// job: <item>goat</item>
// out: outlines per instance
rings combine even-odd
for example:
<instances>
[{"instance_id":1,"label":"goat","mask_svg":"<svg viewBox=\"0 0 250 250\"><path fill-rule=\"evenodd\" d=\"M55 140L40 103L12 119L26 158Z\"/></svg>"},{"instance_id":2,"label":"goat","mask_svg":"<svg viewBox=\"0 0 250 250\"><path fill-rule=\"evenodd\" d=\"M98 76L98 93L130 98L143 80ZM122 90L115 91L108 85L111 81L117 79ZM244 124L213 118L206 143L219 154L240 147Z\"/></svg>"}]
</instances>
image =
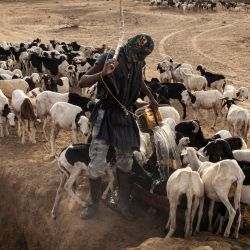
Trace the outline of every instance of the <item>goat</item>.
<instances>
[{"instance_id":1,"label":"goat","mask_svg":"<svg viewBox=\"0 0 250 250\"><path fill-rule=\"evenodd\" d=\"M8 98L4 95L2 91L0 89L0 137L4 137L4 133L3 129L5 124L5 128L6 136L9 136L8 126L7 121L8 119L9 124L13 127L15 127L15 119L14 121L15 116L12 112L11 114L11 110L10 110Z\"/></svg>"},{"instance_id":2,"label":"goat","mask_svg":"<svg viewBox=\"0 0 250 250\"><path fill-rule=\"evenodd\" d=\"M47 118L49 114L49 112L52 106L57 102L67 102L68 100L69 94L67 93L62 94L60 93L49 91L45 91L37 95L36 99L36 103L37 115L43 122L43 132L46 139L47 139L45 128L46 128Z\"/></svg>"},{"instance_id":3,"label":"goat","mask_svg":"<svg viewBox=\"0 0 250 250\"><path fill-rule=\"evenodd\" d=\"M86 207L86 202L81 199L75 194L73 190L73 186L79 176L84 170L85 174L87 172L89 161L90 163L89 150L90 144L73 144L62 150L58 158L58 166L61 173L61 181L57 191L54 204L51 212L52 218L56 219L58 206L60 201L62 190L63 187L72 198L81 206ZM110 165L111 161L109 160L110 150L107 154L107 162L110 163L106 165L106 171L109 177L109 182L104 192L103 191L102 199L106 199L109 189L113 192L113 188L114 176Z\"/></svg>"},{"instance_id":4,"label":"goat","mask_svg":"<svg viewBox=\"0 0 250 250\"><path fill-rule=\"evenodd\" d=\"M214 120L212 127L213 128L215 127L218 115L219 113L222 117L222 111L221 113L222 105L222 94L217 90L201 91L197 91L192 94L188 91L186 90L182 92L182 100L186 105L190 105L191 104L195 111L197 118L197 112L200 108L207 109L213 109L215 117Z\"/></svg>"},{"instance_id":5,"label":"goat","mask_svg":"<svg viewBox=\"0 0 250 250\"><path fill-rule=\"evenodd\" d=\"M222 94L226 85L225 76L221 74L218 74L207 71L206 70L205 66L201 64L199 64L196 70L200 71L201 75L205 77L207 81L208 87L219 90Z\"/></svg>"},{"instance_id":6,"label":"goat","mask_svg":"<svg viewBox=\"0 0 250 250\"><path fill-rule=\"evenodd\" d=\"M228 111L226 118L227 118L229 128L229 132L231 129L233 136L234 134L235 133L243 138L247 144L247 136L249 129L249 113L247 109L240 107L235 104L235 101L238 99L232 99L224 98L225 102L224 102L223 106L227 105Z\"/></svg>"},{"instance_id":7,"label":"goat","mask_svg":"<svg viewBox=\"0 0 250 250\"><path fill-rule=\"evenodd\" d=\"M207 81L205 77L199 75L195 75L190 72L189 70L185 69L184 68L181 72L182 75L184 80L184 84L187 90L191 91L191 90L195 91L205 90L207 87Z\"/></svg>"},{"instance_id":8,"label":"goat","mask_svg":"<svg viewBox=\"0 0 250 250\"><path fill-rule=\"evenodd\" d=\"M72 141L73 143L77 143L77 129L80 128L80 130L86 137L88 134L89 129L88 118L84 116L84 113L80 107L68 103L62 102L58 102L54 104L50 110L50 115L52 120L52 124L50 140L51 144L51 156L54 157L55 155L55 143L56 137L59 132L60 128L67 129L71 128L72 132Z\"/></svg>"},{"instance_id":9,"label":"goat","mask_svg":"<svg viewBox=\"0 0 250 250\"><path fill-rule=\"evenodd\" d=\"M169 104L169 99L176 99L179 101L183 108L183 120L186 116L186 105L182 102L181 98L181 93L186 89L184 85L180 83L163 83L161 84L159 80L157 78L153 78L149 81L145 80L145 82L153 95L157 100L159 104ZM145 94L141 92L140 94L140 98L144 100Z\"/></svg>"},{"instance_id":10,"label":"goat","mask_svg":"<svg viewBox=\"0 0 250 250\"><path fill-rule=\"evenodd\" d=\"M27 82L25 80L21 79L14 79L10 80L0 80L0 88L5 95L9 98L13 97L12 96L12 93L14 90L19 89L26 93L29 91L29 86Z\"/></svg>"},{"instance_id":11,"label":"goat","mask_svg":"<svg viewBox=\"0 0 250 250\"><path fill-rule=\"evenodd\" d=\"M25 142L25 132L27 131L29 135L29 139L32 143L36 143L35 135L36 131L36 127L40 122L40 121L36 116L31 102L24 92L21 90L17 89L13 91L12 98L12 105L15 113L18 118L18 135L19 137L23 136L22 137L21 141L23 145Z\"/></svg>"},{"instance_id":12,"label":"goat","mask_svg":"<svg viewBox=\"0 0 250 250\"><path fill-rule=\"evenodd\" d=\"M70 86L68 77L62 77L58 79L53 79L50 75L44 74L44 76L42 78L42 88L45 90L47 90L60 93L68 93L69 91L69 86Z\"/></svg>"},{"instance_id":13,"label":"goat","mask_svg":"<svg viewBox=\"0 0 250 250\"><path fill-rule=\"evenodd\" d=\"M191 168L199 173L204 184L205 192L206 196L210 199L209 212L209 224L208 231L212 231L212 220L213 210L215 202L222 202L226 206L229 213L229 220L226 228L224 233L224 237L229 237L232 224L234 219L237 211L238 216L234 233L234 237L238 239L238 232L240 224L241 218L240 204L241 192L243 183L245 176L237 162L234 160L224 160L216 163L206 162L202 162L198 160L196 149L189 147L182 151L183 160L184 164L190 164ZM195 231L199 232L201 218L203 211L204 198L201 202L199 209L197 226ZM232 206L228 199L234 196L234 206ZM235 184L233 193L229 191Z\"/></svg>"},{"instance_id":14,"label":"goat","mask_svg":"<svg viewBox=\"0 0 250 250\"><path fill-rule=\"evenodd\" d=\"M32 73L31 76L27 76L23 78L29 85L29 90L33 90L40 82L40 77L38 73Z\"/></svg>"},{"instance_id":15,"label":"goat","mask_svg":"<svg viewBox=\"0 0 250 250\"><path fill-rule=\"evenodd\" d=\"M205 138L202 131L198 120L191 120L187 121L183 121L179 123L175 126L177 144L179 139L185 136L189 137L190 141L189 146L191 147L195 147L199 149L205 146L211 141L217 138L221 138L224 139L231 136L229 132L224 130L218 131L215 135L210 138Z\"/></svg>"},{"instance_id":16,"label":"goat","mask_svg":"<svg viewBox=\"0 0 250 250\"><path fill-rule=\"evenodd\" d=\"M203 199L204 193L204 185L202 180L197 172L192 170L190 167L185 167L187 168L177 169L169 178L166 187L168 200L169 200L170 209L168 222L166 226L166 230L170 225L170 229L166 237L167 238L172 236L175 231L176 227L176 211L178 206L179 200L181 195L185 194L187 198L187 209L185 213L185 238L190 238L192 234L192 228L193 222L196 212L201 200Z\"/></svg>"}]
</instances>

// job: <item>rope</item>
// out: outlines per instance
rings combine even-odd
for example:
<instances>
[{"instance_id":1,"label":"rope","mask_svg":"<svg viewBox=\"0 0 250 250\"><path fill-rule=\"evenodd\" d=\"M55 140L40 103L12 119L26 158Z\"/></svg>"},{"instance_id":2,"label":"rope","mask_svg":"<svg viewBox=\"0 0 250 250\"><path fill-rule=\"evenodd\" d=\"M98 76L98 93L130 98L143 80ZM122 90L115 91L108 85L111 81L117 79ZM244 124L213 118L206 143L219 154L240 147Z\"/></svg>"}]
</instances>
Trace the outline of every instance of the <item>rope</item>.
<instances>
[{"instance_id":1,"label":"rope","mask_svg":"<svg viewBox=\"0 0 250 250\"><path fill-rule=\"evenodd\" d=\"M119 37L118 42L113 58L117 60L119 55L120 49L123 43L124 35L124 20L123 5L122 0L120 0L119 3L119 21L120 25L119 30ZM101 73L101 80L105 87L109 93L119 105L120 105L126 116L130 114L137 118L139 117L132 112L127 109L114 95L107 85L103 78L103 76ZM110 49L106 58L105 64L106 63L111 50L112 49Z\"/></svg>"}]
</instances>

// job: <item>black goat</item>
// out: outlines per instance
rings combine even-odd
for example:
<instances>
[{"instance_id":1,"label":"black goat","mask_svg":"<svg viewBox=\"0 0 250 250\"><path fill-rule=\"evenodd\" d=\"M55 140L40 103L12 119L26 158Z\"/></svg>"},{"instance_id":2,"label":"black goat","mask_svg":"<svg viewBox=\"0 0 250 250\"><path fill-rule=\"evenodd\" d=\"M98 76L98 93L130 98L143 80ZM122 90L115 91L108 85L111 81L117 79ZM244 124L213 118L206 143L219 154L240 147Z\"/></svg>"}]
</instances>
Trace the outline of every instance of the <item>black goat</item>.
<instances>
[{"instance_id":1,"label":"black goat","mask_svg":"<svg viewBox=\"0 0 250 250\"><path fill-rule=\"evenodd\" d=\"M60 79L53 79L50 75L44 74L45 75L41 78L41 82L42 80L44 81L45 89L50 91L57 92L58 92L58 87L56 86L63 86L63 82L62 79L58 78Z\"/></svg>"},{"instance_id":2,"label":"black goat","mask_svg":"<svg viewBox=\"0 0 250 250\"><path fill-rule=\"evenodd\" d=\"M183 137L189 137L190 142L189 146L198 148L199 149L206 146L209 142L216 140L221 138L220 134L216 134L210 138L205 138L202 131L198 120L191 120L187 121L183 121L176 125L175 127L176 137L176 142L178 146L178 141ZM244 142L241 137L235 136L230 138L224 139L229 143L232 148L232 150L241 149L244 144Z\"/></svg>"},{"instance_id":3,"label":"black goat","mask_svg":"<svg viewBox=\"0 0 250 250\"><path fill-rule=\"evenodd\" d=\"M184 137L189 137L190 141L189 146L198 148L198 149L205 146L209 141L209 139L206 139L204 136L202 131L198 120L191 120L187 121L183 121L176 125L175 127L175 131L179 133L179 138L181 134L183 138Z\"/></svg>"},{"instance_id":4,"label":"black goat","mask_svg":"<svg viewBox=\"0 0 250 250\"><path fill-rule=\"evenodd\" d=\"M237 136L235 136L225 139L219 139L212 141L209 142L205 147L203 151L204 151L205 155L209 157L209 161L213 162L217 162L221 160L228 159L234 159L234 157L232 151L242 149L244 143L241 137Z\"/></svg>"}]
</instances>

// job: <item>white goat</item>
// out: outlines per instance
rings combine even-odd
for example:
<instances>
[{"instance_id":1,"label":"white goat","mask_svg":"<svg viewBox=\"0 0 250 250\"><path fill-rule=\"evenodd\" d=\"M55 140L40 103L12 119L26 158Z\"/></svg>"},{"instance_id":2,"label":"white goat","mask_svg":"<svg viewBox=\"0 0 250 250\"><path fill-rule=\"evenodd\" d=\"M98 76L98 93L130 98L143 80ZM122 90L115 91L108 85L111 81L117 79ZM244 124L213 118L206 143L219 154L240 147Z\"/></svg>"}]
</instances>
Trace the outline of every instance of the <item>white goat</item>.
<instances>
[{"instance_id":1,"label":"white goat","mask_svg":"<svg viewBox=\"0 0 250 250\"><path fill-rule=\"evenodd\" d=\"M0 74L7 74L13 77L13 75L15 75L19 78L23 78L23 75L20 69L14 69L13 71L1 69L0 67Z\"/></svg>"},{"instance_id":2,"label":"white goat","mask_svg":"<svg viewBox=\"0 0 250 250\"><path fill-rule=\"evenodd\" d=\"M237 211L239 215L237 219L236 227L234 233L234 237L238 239L238 232L241 220L240 203L242 186L245 176L237 162L234 160L224 160L216 163L206 162L202 162L198 159L196 150L192 147L188 147L182 152L183 160L183 164L190 164L191 168L199 173L204 183L205 192L206 196L210 199L209 212L209 225L208 230L211 231L212 229L212 222L213 210L215 202L222 202L226 207L229 213L229 220L226 228L224 233L224 237L229 237L232 224L234 219ZM198 220L196 228L196 231L199 232L200 224L203 211L204 198L201 202L198 215ZM233 207L228 199L234 197L234 205Z\"/></svg>"},{"instance_id":3,"label":"white goat","mask_svg":"<svg viewBox=\"0 0 250 250\"><path fill-rule=\"evenodd\" d=\"M163 120L167 118L171 118L178 124L180 121L180 117L179 113L174 107L168 106L160 106L159 109L161 113Z\"/></svg>"},{"instance_id":4,"label":"white goat","mask_svg":"<svg viewBox=\"0 0 250 250\"><path fill-rule=\"evenodd\" d=\"M7 70L7 66L6 61L0 61L0 68L6 70Z\"/></svg>"},{"instance_id":5,"label":"white goat","mask_svg":"<svg viewBox=\"0 0 250 250\"><path fill-rule=\"evenodd\" d=\"M223 98L227 97L230 98L234 98L238 97L236 95L237 91L235 87L232 85L227 84L225 87L223 94Z\"/></svg>"},{"instance_id":6,"label":"white goat","mask_svg":"<svg viewBox=\"0 0 250 250\"><path fill-rule=\"evenodd\" d=\"M249 113L247 109L240 107L235 104L234 100L231 100L227 98L223 106L227 105L228 109L228 112L226 117L228 122L229 129L230 133L232 130L232 134L236 133L237 135L242 137L245 141L247 144L247 136L249 129Z\"/></svg>"},{"instance_id":7,"label":"white goat","mask_svg":"<svg viewBox=\"0 0 250 250\"><path fill-rule=\"evenodd\" d=\"M12 93L14 90L19 89L26 93L29 91L29 86L27 82L25 80L21 79L14 79L10 80L0 80L0 88L5 95L9 98L13 97L12 96Z\"/></svg>"},{"instance_id":8,"label":"white goat","mask_svg":"<svg viewBox=\"0 0 250 250\"><path fill-rule=\"evenodd\" d=\"M77 129L80 128L80 130L86 137L88 134L89 129L88 118L84 116L84 113L80 107L68 103L62 102L58 102L54 104L50 110L50 114L52 121L51 135L50 139L51 145L51 157L55 156L55 143L56 137L59 132L60 128L67 129L71 129L72 131L72 141L74 144L77 143Z\"/></svg>"},{"instance_id":9,"label":"white goat","mask_svg":"<svg viewBox=\"0 0 250 250\"><path fill-rule=\"evenodd\" d=\"M184 69L180 72L184 80L184 84L187 89L187 90L191 91L191 90L195 91L205 90L207 87L207 81L205 77L199 75L195 75L190 72L189 70L185 69Z\"/></svg>"},{"instance_id":10,"label":"white goat","mask_svg":"<svg viewBox=\"0 0 250 250\"><path fill-rule=\"evenodd\" d=\"M192 94L188 91L186 90L181 93L182 97L182 101L187 105L191 104L194 109L196 114L195 115L197 119L197 111L199 111L199 109L213 109L215 117L213 127L216 125L218 114L222 115L221 108L222 110L222 95L218 90L198 91L192 93L194 94Z\"/></svg>"},{"instance_id":11,"label":"white goat","mask_svg":"<svg viewBox=\"0 0 250 250\"><path fill-rule=\"evenodd\" d=\"M240 87L237 91L236 95L238 99L240 99L244 101L244 100L248 99L249 95L249 91L247 87Z\"/></svg>"},{"instance_id":12,"label":"white goat","mask_svg":"<svg viewBox=\"0 0 250 250\"><path fill-rule=\"evenodd\" d=\"M4 137L4 125L5 127L6 136L9 136L8 126L7 121L7 119L9 123L13 128L15 125L15 119L14 121L15 116L11 111L9 106L9 102L8 99L3 93L0 88L0 137Z\"/></svg>"},{"instance_id":13,"label":"white goat","mask_svg":"<svg viewBox=\"0 0 250 250\"><path fill-rule=\"evenodd\" d=\"M168 179L166 188L168 200L169 200L170 210L168 222L166 226L166 230L170 225L170 229L166 237L167 238L172 236L175 231L176 227L176 212L179 202L180 196L185 194L187 198L187 209L185 213L185 238L191 237L192 233L192 228L193 222L196 212L201 200L203 199L204 193L204 185L199 175L196 171L192 171L190 167L185 168L176 170Z\"/></svg>"},{"instance_id":14,"label":"white goat","mask_svg":"<svg viewBox=\"0 0 250 250\"><path fill-rule=\"evenodd\" d=\"M228 98L233 99L231 98L236 98L240 99L244 101L244 100L248 99L249 93L248 89L245 87L241 87L237 90L233 85L226 85L223 93L223 98Z\"/></svg>"},{"instance_id":15,"label":"white goat","mask_svg":"<svg viewBox=\"0 0 250 250\"><path fill-rule=\"evenodd\" d=\"M61 93L54 92L50 91L45 91L37 95L36 100L36 105L37 115L43 122L43 132L46 139L47 139L46 132L45 130L47 121L47 117L52 106L57 102L67 102L68 100L68 93L61 94Z\"/></svg>"}]
</instances>

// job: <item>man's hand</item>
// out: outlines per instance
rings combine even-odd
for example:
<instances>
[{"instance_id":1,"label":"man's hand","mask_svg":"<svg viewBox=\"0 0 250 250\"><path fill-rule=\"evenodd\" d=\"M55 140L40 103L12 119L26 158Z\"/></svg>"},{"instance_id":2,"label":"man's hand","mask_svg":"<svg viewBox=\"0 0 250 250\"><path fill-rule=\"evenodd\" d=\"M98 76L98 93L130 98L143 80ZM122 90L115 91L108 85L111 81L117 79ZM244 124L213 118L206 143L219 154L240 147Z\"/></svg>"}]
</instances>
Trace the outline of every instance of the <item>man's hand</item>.
<instances>
[{"instance_id":1,"label":"man's hand","mask_svg":"<svg viewBox=\"0 0 250 250\"><path fill-rule=\"evenodd\" d=\"M159 105L155 99L153 97L150 101L150 106L152 110L157 124L158 124L157 116L157 112Z\"/></svg>"},{"instance_id":2,"label":"man's hand","mask_svg":"<svg viewBox=\"0 0 250 250\"><path fill-rule=\"evenodd\" d=\"M118 66L119 62L115 59L114 58L112 59L107 60L107 61L104 66L102 71L102 75L105 76L111 74L115 69Z\"/></svg>"}]
</instances>

